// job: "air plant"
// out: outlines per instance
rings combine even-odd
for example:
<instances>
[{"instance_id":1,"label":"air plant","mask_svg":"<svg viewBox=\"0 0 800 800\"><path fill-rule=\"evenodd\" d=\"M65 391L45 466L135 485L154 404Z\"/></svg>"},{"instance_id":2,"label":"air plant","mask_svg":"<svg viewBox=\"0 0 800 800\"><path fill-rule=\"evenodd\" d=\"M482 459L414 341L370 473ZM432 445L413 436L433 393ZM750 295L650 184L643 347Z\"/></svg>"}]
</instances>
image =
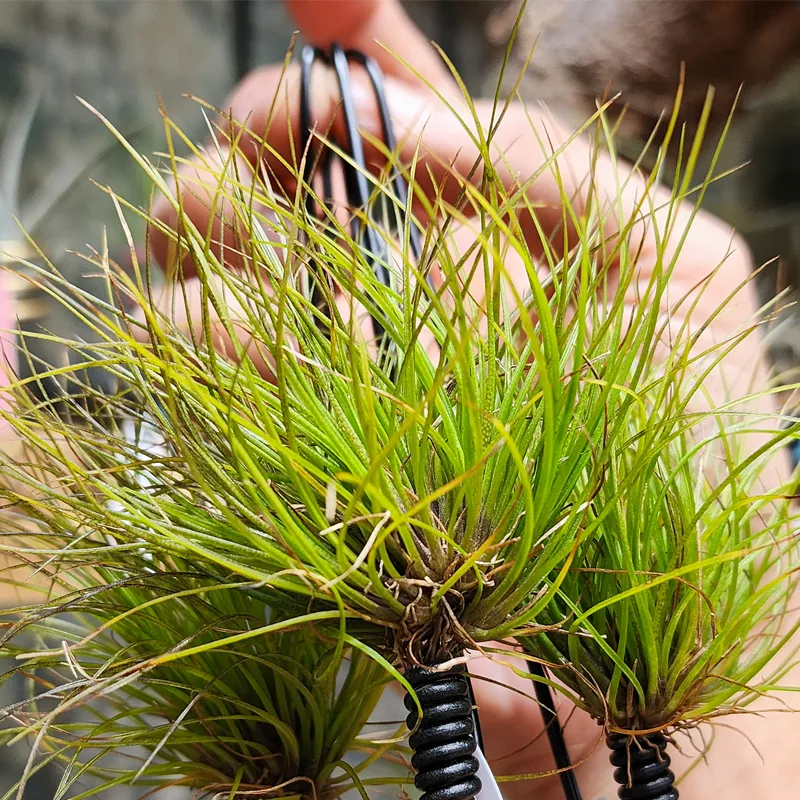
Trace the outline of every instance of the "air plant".
<instances>
[{"instance_id":1,"label":"air plant","mask_svg":"<svg viewBox=\"0 0 800 800\"><path fill-rule=\"evenodd\" d=\"M126 558L118 550L109 567L78 552L55 575L45 562L38 565L51 581L56 595L35 605L5 613L4 652L17 658L17 666L5 674L4 681L21 672L28 680L30 695L7 709L2 737L8 745L31 736L34 742L24 775L5 797L22 797L30 777L52 763L62 766L63 774L54 798L88 798L127 783L147 790L147 798L171 787L187 786L197 799L269 796L334 798L355 785L364 790L360 772L383 757L397 733L388 729L388 743L375 744L363 730L386 684L387 672L363 653L343 649L335 638L270 614L258 586L248 582L218 583L179 561L154 565L139 549L128 549ZM37 537L28 530L27 547Z\"/></svg>"},{"instance_id":2,"label":"air plant","mask_svg":"<svg viewBox=\"0 0 800 800\"><path fill-rule=\"evenodd\" d=\"M759 484L768 462L780 455L768 444L755 453L744 450L742 433L752 432L752 422L733 409L716 411L717 427L703 430L678 407L691 392L678 382L670 395L638 396L629 418L621 421L628 434L604 459L606 474L594 494L584 519L585 535L576 548L572 567L539 623L566 620L555 634L545 632L521 639L525 651L549 667L568 695L603 726L619 783L646 792L635 796L664 800L678 797L665 748L674 737L725 715L743 714L751 703L777 687L795 659L798 622L793 609L797 558L796 513Z\"/></svg>"},{"instance_id":3,"label":"air plant","mask_svg":"<svg viewBox=\"0 0 800 800\"><path fill-rule=\"evenodd\" d=\"M607 409L603 438L596 441L595 463L603 474L577 490L585 508L570 567L548 605L537 617L541 631L519 639L525 653L554 673L558 688L603 726L621 799L675 800L679 797L666 749L676 736L723 717L746 713L752 702L776 692L796 660L799 620L795 611L798 547L794 483L769 482L788 462L786 449L796 444L797 425L777 412L763 410L767 386L745 397L730 395L715 402L703 388L724 355L753 334L755 327L740 331L729 341L698 351L695 334L684 324L672 328L668 353L649 364L636 355L630 366L639 379L625 383L630 396L619 395ZM687 186L698 141L676 176L677 186ZM746 286L742 284L719 304L715 316ZM611 338L608 350L628 348Z\"/></svg>"},{"instance_id":4,"label":"air plant","mask_svg":"<svg viewBox=\"0 0 800 800\"><path fill-rule=\"evenodd\" d=\"M535 658L558 670L559 688L616 732L637 732L710 716L734 698L767 687L747 686L785 641L773 631L793 587L791 512L780 490L751 496L763 462L797 431L777 426L757 453L740 455L739 441L769 422L714 406L699 411L690 404L725 351L757 328L698 355L690 329L673 330L661 311L676 253L666 258L666 246L633 311L624 300L639 279L632 230L650 209L647 195L611 242L604 235L609 210L598 197L579 210L563 190L563 222L573 239L542 229L526 188L547 170L558 174L559 151L546 153L543 167L512 190L500 184L491 168L492 129L481 128L476 114L464 123L479 153L482 186L462 182L457 204L420 191L414 169L386 148L387 170L365 176L373 197L396 221L397 237L360 208L344 223L306 179L307 148L291 164L250 130L262 150L296 178L298 192L283 192L264 174L246 174L235 157L242 127L208 121L217 146L202 152L166 117L167 150L161 167L137 151L105 121L178 216L175 231L108 190L126 231L133 216L160 230L174 244L177 305L188 295L181 264L190 259L202 290L201 319L182 326L152 298L150 262L139 263L131 235L132 275L118 268L104 251L86 257L106 283L106 299L91 296L40 269L42 286L96 332L97 342L70 342L83 361L115 374L119 391L106 394L83 384L67 418L26 397L24 380L15 384L16 411L6 417L30 450L26 460L6 459L7 500L45 535L22 553L68 575L72 558L97 566L97 592L114 591L108 577L134 553L146 553L154 587L189 570L188 587L240 583L241 603L253 608L246 587L256 584L266 605L294 626L309 624L341 650L364 654L409 690L410 727L416 726L426 687L476 648L490 653L492 641L521 638ZM228 208L237 244L233 252L194 225L184 208L184 195L166 180L187 160L175 153L177 142L199 160L212 209ZM128 424L153 427L165 450L154 455L122 430ZM724 443L720 480L705 484L706 443ZM696 146L670 199L672 209L691 196ZM138 665L159 661L145 645L121 656L133 687ZM538 227L543 256L530 250L521 219ZM455 224L473 225L471 242L459 246L450 231ZM393 171L401 171L412 191L404 201L394 191ZM461 798L476 794L461 774L448 787ZM210 655L227 636L208 628L203 646ZM382 254L363 248L365 229L385 244ZM709 422L718 427L697 445L691 430ZM79 371L65 366L57 374L78 386ZM383 338L377 343L364 318L377 320ZM420 253L410 247L414 227L423 232ZM752 525L772 505L776 512L760 529ZM346 150L331 143L340 158L356 167ZM376 259L391 281L376 279ZM142 309L139 318L121 310L133 304ZM176 633L194 633L176 617ZM392 358L377 357L388 340ZM510 254L521 267L507 270Z\"/></svg>"}]
</instances>

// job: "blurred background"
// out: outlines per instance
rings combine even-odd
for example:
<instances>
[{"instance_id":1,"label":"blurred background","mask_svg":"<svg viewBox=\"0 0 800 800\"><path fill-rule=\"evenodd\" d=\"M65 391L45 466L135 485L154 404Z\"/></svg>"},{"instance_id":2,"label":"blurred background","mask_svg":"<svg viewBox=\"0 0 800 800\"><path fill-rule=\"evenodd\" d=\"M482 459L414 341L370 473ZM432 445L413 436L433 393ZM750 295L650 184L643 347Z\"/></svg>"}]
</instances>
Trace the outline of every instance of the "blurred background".
<instances>
[{"instance_id":1,"label":"blurred background","mask_svg":"<svg viewBox=\"0 0 800 800\"><path fill-rule=\"evenodd\" d=\"M278 0L1 0L0 5L0 244L0 251L11 252L20 236L14 217L19 217L48 258L76 284L90 288L83 263L72 252L100 246L106 228L111 254L123 261L124 244L111 202L90 178L134 203L146 205L149 191L126 153L75 96L90 102L144 153L163 148L163 126L158 113L159 97L182 130L197 140L204 138L204 122L196 103L182 96L187 93L219 106L238 79L255 66L284 58L294 29ZM536 50L519 89L527 101L544 103L577 126L593 111L597 97L621 94L628 107L622 123L621 152L635 156L662 112L671 107L683 63L687 72L684 120L690 130L695 123L710 83L716 88L711 145L744 86L719 169L748 165L715 186L706 199L707 208L738 228L750 242L758 265L770 263L758 280L763 301L784 290L792 300L800 273L800 1L789 0L529 0L508 74L516 78L535 42ZM499 60L520 7L520 0L410 0L403 4L425 33L448 53L472 92L493 94L497 85ZM22 335L42 330L83 335L41 294L29 291L6 271L0 272L0 296L12 297ZM778 373L800 367L800 314L790 305L768 331L766 342ZM17 779L28 753L25 741L0 758L0 798ZM55 794L59 776L45 769L33 778L24 797L48 800ZM31 340L33 359L60 364L68 355ZM25 695L28 687L19 679L1 687L0 707ZM103 800L133 800L142 792L123 787ZM2 596L4 606L17 605L18 597ZM22 372L35 368L34 362L19 366ZM187 798L177 791L164 800Z\"/></svg>"}]
</instances>

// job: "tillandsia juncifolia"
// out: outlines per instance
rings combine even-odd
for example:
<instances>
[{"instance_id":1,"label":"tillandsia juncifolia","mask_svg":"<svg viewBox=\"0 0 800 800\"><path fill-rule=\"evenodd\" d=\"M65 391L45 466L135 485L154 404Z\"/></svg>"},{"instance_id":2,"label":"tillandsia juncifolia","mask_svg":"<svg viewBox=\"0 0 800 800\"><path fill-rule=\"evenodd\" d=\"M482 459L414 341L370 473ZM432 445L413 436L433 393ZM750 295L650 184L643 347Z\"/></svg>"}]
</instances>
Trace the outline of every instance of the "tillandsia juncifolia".
<instances>
[{"instance_id":1,"label":"tillandsia juncifolia","mask_svg":"<svg viewBox=\"0 0 800 800\"><path fill-rule=\"evenodd\" d=\"M684 769L707 756L716 732L748 716L790 707L774 696L793 687L800 621L795 609L798 547L795 481L789 480L790 451L799 432L795 418L780 411L762 357L757 331L780 304L780 298L756 314L750 275L736 285L707 292L712 321L729 314L739 322L723 338L710 334L714 323L692 322L692 314L704 301L677 295L652 342L667 337L660 354L634 355L628 387L637 386L627 399L607 409L595 461L600 471L582 493L585 500L581 536L576 539L571 568L538 619L540 632L519 638L525 653L547 666L561 690L602 727L621 800L677 800L679 793L668 746L676 745ZM689 185L701 151L698 138L677 166L674 190ZM634 331L647 321L634 315L612 335L608 351L628 349ZM752 354L750 363L727 384L734 371L724 363L738 349ZM699 206L726 135L724 131L707 174L700 182ZM676 132L674 115L659 146L665 151ZM705 130L711 105L710 95L699 130ZM545 625L559 620L558 628L548 631Z\"/></svg>"},{"instance_id":2,"label":"tillandsia juncifolia","mask_svg":"<svg viewBox=\"0 0 800 800\"><path fill-rule=\"evenodd\" d=\"M467 170L423 160L416 141L390 149L371 139L365 184L400 222L380 258L392 281L377 280L375 252L363 246L365 229L383 238L384 223L359 209L332 208L305 177L311 147L279 151L260 133L220 114L209 148L198 148L166 117L166 172L117 136L169 206L168 216L137 208L108 190L125 230L130 214L144 219L172 252L166 262L176 301L168 308L150 294L150 261L139 262L131 236L133 275L120 270L103 250L88 259L108 281L108 300L96 299L51 277L51 293L97 331L100 342L69 345L117 376L120 391L101 396L89 385L93 414L82 403L64 420L15 385L16 410L6 417L30 451L27 459L5 459L6 498L40 535L36 544L14 552L68 570L72 558L100 564L144 551L150 571L187 563L207 581L254 583L291 626L312 625L340 648L361 652L410 690L414 717L423 685L415 670L435 664L453 665L499 641L523 640L533 657L557 671L554 685L602 720L640 732L644 700L665 690L642 661L626 662L628 649L647 627L648 665L686 663L670 677L688 686L713 646L693 649L699 631L721 632L721 613L706 616L708 590L696 591L696 575L745 574L758 560L777 577L762 590L740 578L719 581L726 608L741 611L728 633L773 624L774 586L785 586L778 607L786 606L793 573L783 568L795 548L789 504L774 490L775 520L743 537L744 522L758 516L746 497L766 455L796 434L777 425L754 455L723 447L731 471L703 495L705 484L680 483L700 474L704 450L690 444L691 427L718 422L736 410L722 400L699 410L692 405L725 350L757 328L756 324L711 347L666 300L683 233L695 162L694 151L673 191L655 190L656 174L637 185L633 208L621 202L629 184L575 202L559 165L569 141L551 147L529 119L543 153L536 168L510 182L494 149L500 105L486 126L466 93L462 115L447 111L473 138L474 160ZM166 454L153 456L121 433L119 420L145 420L165 443ZM556 177L558 218L551 231L529 188L544 176ZM707 436L726 443L768 426L766 413L720 426ZM738 676L745 685L783 642L763 636L760 657ZM641 265L642 226L658 226L667 217L645 270ZM200 201L225 224L197 225L190 208ZM617 604L628 616L607 612L614 637L594 617ZM674 591L646 619L648 596ZM377 358L377 339L391 343L392 359ZM325 303L306 291L311 268ZM395 169L410 189L403 202L396 192ZM586 127L605 129L602 108ZM601 168L616 167L607 142ZM699 519L716 519L705 541ZM411 245L414 226L421 231L419 252ZM665 644L652 652L653 635Z\"/></svg>"},{"instance_id":3,"label":"tillandsia juncifolia","mask_svg":"<svg viewBox=\"0 0 800 800\"><path fill-rule=\"evenodd\" d=\"M312 183L315 169L319 171L320 198L329 210L334 202L334 169L341 166L348 207L370 217L374 224L365 225L358 214L352 220L353 237L366 259L373 263L376 281L391 289L391 276L386 264L387 244L384 238L392 231L403 230L406 223L396 212L406 208L409 199L408 186L396 167L390 170L388 188L397 200L397 208L390 210L370 193L361 127L354 111L351 64L362 67L374 93L380 120L382 143L390 153L396 149L396 138L389 112L382 73L376 61L359 51L345 50L335 43L328 52L306 45L301 56L300 110L301 151L305 153L304 179ZM478 713L471 685L463 663L441 669L437 663L424 663L406 670L405 675L414 691L405 697L415 786L423 792L423 800L465 800L476 797L484 788L479 773L483 747ZM328 142L334 149L311 150L313 66L320 64L333 69L341 95L346 145L339 144L329 133ZM371 318L377 361L391 379L397 366L397 352L378 319ZM407 227L409 253L418 260L421 251L420 232L413 224ZM322 312L326 310L325 297L314 280L325 280L325 273L312 276L312 287L308 294ZM316 200L308 194L305 207L313 216ZM343 160L336 159L336 148L345 154ZM435 291L435 286L428 275L428 284Z\"/></svg>"},{"instance_id":4,"label":"tillandsia juncifolia","mask_svg":"<svg viewBox=\"0 0 800 800\"><path fill-rule=\"evenodd\" d=\"M372 659L309 625L296 626L270 610L273 600L251 581L217 581L180 559L149 558L141 549L110 549L106 557L95 547L94 558L86 552L63 558L57 568L38 562L41 602L3 612L3 652L17 663L3 674L2 684L21 675L28 679L29 696L3 709L2 739L7 746L27 739L33 745L25 769L7 796L28 797L40 772L58 768L61 773L54 798L98 797L126 784L141 790L144 798L175 787L187 787L195 798L251 797L269 792L280 796L333 798L370 782L369 767L384 758L391 742L399 740L397 725L364 730L387 682L387 672ZM19 548L25 551L39 535L51 547L59 537L28 529ZM402 772L389 768L380 777L395 775L394 783L403 784Z\"/></svg>"}]
</instances>

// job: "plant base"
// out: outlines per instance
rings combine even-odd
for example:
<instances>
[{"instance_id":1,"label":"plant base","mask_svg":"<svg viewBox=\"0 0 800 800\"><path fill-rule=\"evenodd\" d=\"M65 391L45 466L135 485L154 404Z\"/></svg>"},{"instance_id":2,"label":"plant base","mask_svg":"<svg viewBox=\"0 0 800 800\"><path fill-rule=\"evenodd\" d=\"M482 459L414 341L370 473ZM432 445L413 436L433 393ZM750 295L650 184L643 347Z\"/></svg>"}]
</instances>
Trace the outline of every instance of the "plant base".
<instances>
[{"instance_id":1,"label":"plant base","mask_svg":"<svg viewBox=\"0 0 800 800\"><path fill-rule=\"evenodd\" d=\"M679 794L674 785L675 776L670 769L670 757L666 754L667 742L663 734L650 734L646 736L634 737L617 734L607 736L607 744L611 751L610 762L615 767L614 780L623 787L618 790L619 800L678 800Z\"/></svg>"},{"instance_id":2,"label":"plant base","mask_svg":"<svg viewBox=\"0 0 800 800\"><path fill-rule=\"evenodd\" d=\"M416 772L415 786L424 792L420 800L472 800L481 790L482 784L477 775L480 763L474 756L477 746L468 678L463 664L446 671L434 671L422 668L412 668L404 675L415 691L423 712L419 727L410 737L409 744L414 753L411 763ZM408 694L403 701L408 711L407 724L411 731L417 724L418 716L413 697Z\"/></svg>"}]
</instances>

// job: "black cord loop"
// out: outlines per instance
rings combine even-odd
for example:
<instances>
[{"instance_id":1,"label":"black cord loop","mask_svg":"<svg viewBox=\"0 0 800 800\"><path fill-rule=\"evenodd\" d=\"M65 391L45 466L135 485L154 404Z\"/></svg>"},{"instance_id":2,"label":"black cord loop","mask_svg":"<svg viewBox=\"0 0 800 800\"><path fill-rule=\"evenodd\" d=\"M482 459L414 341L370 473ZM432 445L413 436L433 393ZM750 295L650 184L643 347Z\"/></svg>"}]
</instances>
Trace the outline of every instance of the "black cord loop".
<instances>
[{"instance_id":1,"label":"black cord loop","mask_svg":"<svg viewBox=\"0 0 800 800\"><path fill-rule=\"evenodd\" d=\"M533 680L536 699L539 704L551 750L553 754L564 794L566 800L583 800L577 781L567 747L562 726L557 716L553 693L549 685L541 680ZM538 662L528 661L529 671L532 675L542 679L546 679L546 669Z\"/></svg>"},{"instance_id":2,"label":"black cord loop","mask_svg":"<svg viewBox=\"0 0 800 800\"><path fill-rule=\"evenodd\" d=\"M389 250L387 242L379 231L391 229L390 221L382 219L379 227L374 217L376 202L370 191L366 158L355 109L350 62L354 61L365 69L375 94L387 147L393 148L395 143L380 70L374 61L357 51L346 51L336 43L327 52L311 46L304 47L301 54L300 116L301 150L304 157L303 182L310 188L313 176L318 172L322 180L321 198L330 211L333 199L333 165L338 162L342 169L348 206L355 212L351 224L351 235L379 283L391 287L391 277L388 266ZM313 67L318 63L333 69L339 87L346 137L346 142L339 142L330 132L327 138L346 158L342 158L329 147L318 153L313 151L311 145L313 119L311 83ZM379 358L390 370L396 361L396 349L379 318L373 312L371 318L373 333L378 344ZM311 263L313 275L309 294L316 308L323 310L334 291L330 280L325 281L327 292L321 285L323 270ZM395 165L392 169L391 188L403 209L408 199L408 189ZM410 239L411 253L418 258L420 252L419 233L412 224ZM315 217L317 200L310 190L305 197L306 213Z\"/></svg>"}]
</instances>

